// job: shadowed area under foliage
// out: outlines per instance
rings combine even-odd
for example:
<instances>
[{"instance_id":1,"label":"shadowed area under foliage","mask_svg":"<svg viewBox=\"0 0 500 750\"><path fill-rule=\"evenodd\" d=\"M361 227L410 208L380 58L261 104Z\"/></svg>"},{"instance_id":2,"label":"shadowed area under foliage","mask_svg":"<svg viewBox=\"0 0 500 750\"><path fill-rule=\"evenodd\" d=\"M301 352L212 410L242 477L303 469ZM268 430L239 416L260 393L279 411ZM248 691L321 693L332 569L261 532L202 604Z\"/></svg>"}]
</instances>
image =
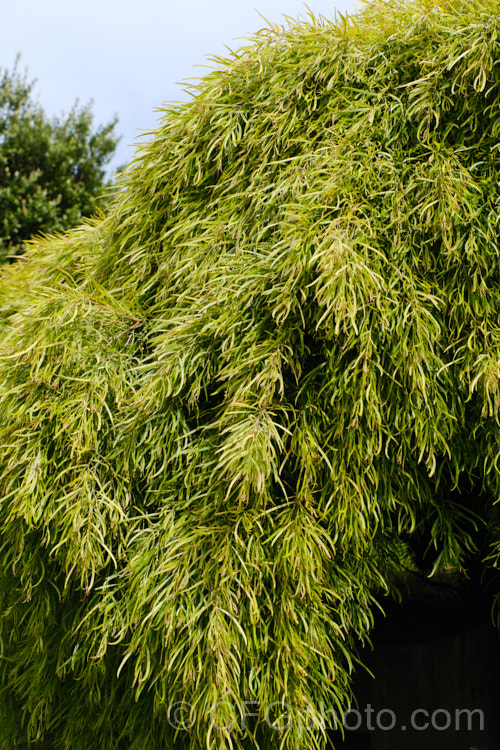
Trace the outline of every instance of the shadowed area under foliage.
<instances>
[{"instance_id":1,"label":"shadowed area under foliage","mask_svg":"<svg viewBox=\"0 0 500 750\"><path fill-rule=\"evenodd\" d=\"M126 172L107 215L62 236L32 242L24 259L4 270L0 282L0 746L94 750L251 750L322 748L331 713L346 710L359 645L368 639L380 594L396 592L402 568L466 574L471 562L494 569L500 559L499 499L500 297L499 240L500 198L500 3L496 0L410 2L374 2L352 19L314 20L264 31L194 86L192 101L165 109L163 122Z\"/></svg>"}]
</instances>

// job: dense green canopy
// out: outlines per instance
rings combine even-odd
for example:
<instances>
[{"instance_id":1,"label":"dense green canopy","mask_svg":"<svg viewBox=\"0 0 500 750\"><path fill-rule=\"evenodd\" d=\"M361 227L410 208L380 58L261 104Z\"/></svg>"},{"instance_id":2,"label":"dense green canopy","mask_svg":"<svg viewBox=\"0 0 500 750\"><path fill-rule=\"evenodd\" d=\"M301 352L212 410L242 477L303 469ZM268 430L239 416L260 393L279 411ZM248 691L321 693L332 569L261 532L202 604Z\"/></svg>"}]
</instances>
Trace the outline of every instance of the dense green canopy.
<instances>
[{"instance_id":1,"label":"dense green canopy","mask_svg":"<svg viewBox=\"0 0 500 750\"><path fill-rule=\"evenodd\" d=\"M105 173L105 167L112 157L119 140L115 134L116 118L105 125L94 128L91 104L81 109L76 106L64 117L50 119L34 97L34 84L19 72L19 56L12 70L0 70L0 264L23 252L23 242L37 235L66 230L79 224L83 217L88 217L106 205L108 180Z\"/></svg>"},{"instance_id":2,"label":"dense green canopy","mask_svg":"<svg viewBox=\"0 0 500 750\"><path fill-rule=\"evenodd\" d=\"M400 555L411 554L412 539L431 546L430 567L466 570L474 554L492 568L499 563L500 414L500 3L496 0L375 2L353 19L314 20L263 31L202 80L188 103L166 107L159 129L129 169L108 215L66 235L33 243L27 258L4 271L0 288L2 327L0 359L0 717L0 744L7 748L35 739L34 747L109 750L313 748L322 744L322 728L349 703L349 682L359 643L369 635L378 596L395 588Z\"/></svg>"}]
</instances>

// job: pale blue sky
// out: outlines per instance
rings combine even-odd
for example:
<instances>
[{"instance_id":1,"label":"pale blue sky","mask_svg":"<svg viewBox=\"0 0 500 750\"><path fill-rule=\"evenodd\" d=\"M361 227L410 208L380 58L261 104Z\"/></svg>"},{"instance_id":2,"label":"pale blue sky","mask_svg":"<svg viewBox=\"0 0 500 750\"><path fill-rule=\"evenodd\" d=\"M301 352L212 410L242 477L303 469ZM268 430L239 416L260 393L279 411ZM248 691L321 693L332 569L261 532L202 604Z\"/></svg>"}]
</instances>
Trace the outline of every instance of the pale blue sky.
<instances>
[{"instance_id":1,"label":"pale blue sky","mask_svg":"<svg viewBox=\"0 0 500 750\"><path fill-rule=\"evenodd\" d=\"M206 55L226 53L225 46L235 49L245 42L243 38L266 25L258 12L274 23L284 23L284 14L294 18L308 14L303 0L166 0L78 0L0 0L0 68L12 67L17 51L22 54L22 68L27 66L30 78L37 78L36 94L49 115L55 115L69 111L77 98L83 105L93 98L96 123L108 122L116 112L119 117L118 131L123 135L112 166L127 163L134 155L134 143L142 131L154 129L158 115L153 111L164 102L187 99L181 81L202 75L206 69L197 66L210 64ZM314 14L333 19L336 9L342 13L356 11L356 0L309 0L307 5Z\"/></svg>"}]
</instances>

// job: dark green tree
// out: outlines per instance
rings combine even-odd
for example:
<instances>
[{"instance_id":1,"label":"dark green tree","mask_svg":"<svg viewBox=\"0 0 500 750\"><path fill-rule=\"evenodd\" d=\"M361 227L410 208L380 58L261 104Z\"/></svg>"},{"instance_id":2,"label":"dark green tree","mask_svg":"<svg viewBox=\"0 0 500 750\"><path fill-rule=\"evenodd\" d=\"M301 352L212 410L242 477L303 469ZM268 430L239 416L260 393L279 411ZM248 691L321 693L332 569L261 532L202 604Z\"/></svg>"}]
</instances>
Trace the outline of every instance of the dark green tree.
<instances>
[{"instance_id":1,"label":"dark green tree","mask_svg":"<svg viewBox=\"0 0 500 750\"><path fill-rule=\"evenodd\" d=\"M81 108L76 105L68 115L50 119L33 97L34 82L28 82L26 75L19 74L19 57L12 70L0 70L0 262L21 252L23 243L37 234L59 232L78 224L82 218L92 215L105 204L107 179L104 167L112 157L118 141L115 131L117 118L105 125L94 128L91 104Z\"/></svg>"},{"instance_id":2,"label":"dark green tree","mask_svg":"<svg viewBox=\"0 0 500 750\"><path fill-rule=\"evenodd\" d=\"M19 262L3 269L0 285L0 746L80 750L304 750L321 746L323 729L350 701L350 675L382 595L395 593L404 566L468 576L472 564L494 573L500 558L497 504L500 497L500 8L498 0L420 0L374 3L353 19L302 22L264 31L203 79L189 102L167 108L157 133L129 168L107 213L59 237L35 241Z\"/></svg>"}]
</instances>

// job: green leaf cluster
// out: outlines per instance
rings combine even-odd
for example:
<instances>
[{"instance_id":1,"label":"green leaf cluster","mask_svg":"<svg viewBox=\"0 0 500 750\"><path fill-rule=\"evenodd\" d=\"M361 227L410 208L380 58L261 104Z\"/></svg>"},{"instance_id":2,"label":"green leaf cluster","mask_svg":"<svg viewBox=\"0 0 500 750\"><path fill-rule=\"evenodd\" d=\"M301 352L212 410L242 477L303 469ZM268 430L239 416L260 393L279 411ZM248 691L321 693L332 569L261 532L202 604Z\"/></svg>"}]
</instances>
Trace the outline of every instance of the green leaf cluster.
<instances>
[{"instance_id":1,"label":"green leaf cluster","mask_svg":"<svg viewBox=\"0 0 500 750\"><path fill-rule=\"evenodd\" d=\"M500 564L498 505L500 494L500 268L499 264L500 6L497 0L417 0L411 3L374 1L353 18L311 19L263 30L195 85L189 103L166 106L161 125L122 177L119 191L106 215L61 236L32 242L26 256L1 276L0 413L0 743L9 748L30 741L36 747L120 749L299 750L323 746L324 727L351 702L350 681L360 644L368 639L380 596L397 588L397 571L413 562L412 543L425 544L430 568L464 571L476 555L492 570ZM171 707L180 701L190 705L183 729L172 727ZM264 718L271 703L289 714L272 727ZM263 711L242 723L246 701Z\"/></svg>"},{"instance_id":2,"label":"green leaf cluster","mask_svg":"<svg viewBox=\"0 0 500 750\"><path fill-rule=\"evenodd\" d=\"M25 241L38 234L60 232L78 224L83 217L90 216L105 205L107 181L104 168L114 153L118 140L115 133L116 119L94 129L91 104L81 108L76 104L67 115L50 119L33 97L34 84L18 71L19 57L12 70L0 70L0 263L21 253Z\"/></svg>"}]
</instances>

